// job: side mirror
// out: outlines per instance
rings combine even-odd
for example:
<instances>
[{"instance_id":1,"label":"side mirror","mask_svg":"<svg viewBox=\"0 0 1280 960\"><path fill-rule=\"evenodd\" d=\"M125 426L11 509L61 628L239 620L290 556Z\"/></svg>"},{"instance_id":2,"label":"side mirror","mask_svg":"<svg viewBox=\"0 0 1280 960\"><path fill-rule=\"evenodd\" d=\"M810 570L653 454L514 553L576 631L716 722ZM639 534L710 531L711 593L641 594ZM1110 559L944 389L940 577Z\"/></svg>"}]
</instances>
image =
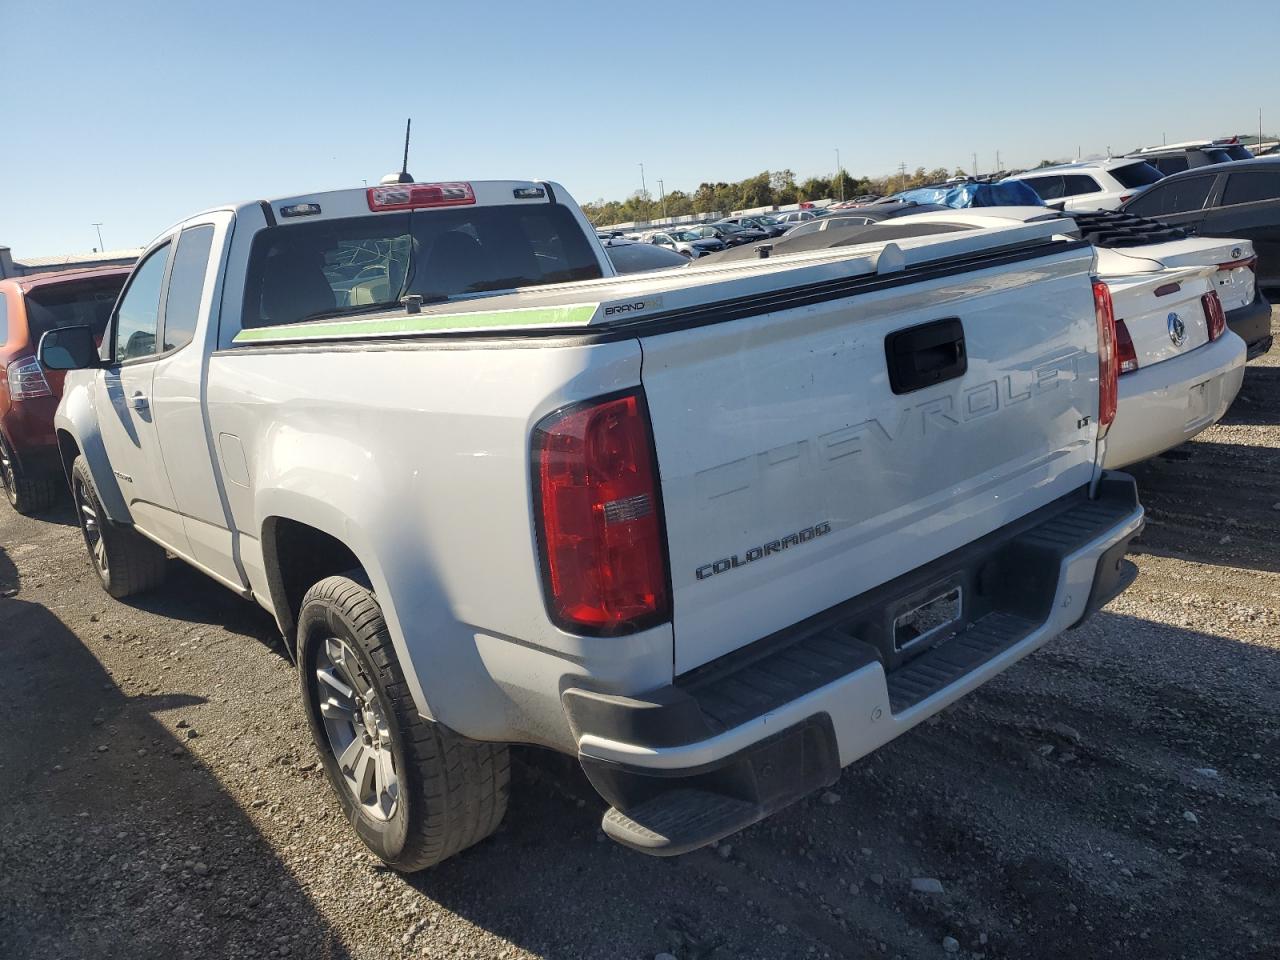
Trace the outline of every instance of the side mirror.
<instances>
[{"instance_id":1,"label":"side mirror","mask_svg":"<svg viewBox=\"0 0 1280 960\"><path fill-rule=\"evenodd\" d=\"M37 354L40 362L49 370L71 370L95 368L101 365L92 329L88 326L69 326L48 331L40 339Z\"/></svg>"}]
</instances>

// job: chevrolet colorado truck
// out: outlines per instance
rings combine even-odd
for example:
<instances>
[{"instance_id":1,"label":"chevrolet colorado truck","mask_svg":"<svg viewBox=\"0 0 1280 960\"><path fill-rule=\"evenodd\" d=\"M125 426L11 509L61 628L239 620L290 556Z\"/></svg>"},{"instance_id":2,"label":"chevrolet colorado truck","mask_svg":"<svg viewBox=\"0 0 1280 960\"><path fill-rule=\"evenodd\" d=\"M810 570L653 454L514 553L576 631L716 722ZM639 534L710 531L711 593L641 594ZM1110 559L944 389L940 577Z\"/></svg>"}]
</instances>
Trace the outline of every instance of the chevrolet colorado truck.
<instances>
[{"instance_id":1,"label":"chevrolet colorado truck","mask_svg":"<svg viewBox=\"0 0 1280 960\"><path fill-rule=\"evenodd\" d=\"M576 757L608 805L602 828L616 841L652 855L678 854L725 836L836 780L842 768L913 727L1089 615L1133 578L1123 554L1144 521L1132 478L1102 469L1106 432L1115 414L1118 369L1113 326L1090 274L1095 250L1041 223L618 279L579 207L552 181L381 185L208 210L165 231L143 254L120 297L100 351L87 327L52 330L40 343L42 363L69 372L55 425L90 560L105 589L116 598L160 586L171 553L273 614L298 664L299 691L326 774L357 833L389 865L408 872L434 864L491 834L507 808L509 743L536 744Z\"/></svg>"}]
</instances>

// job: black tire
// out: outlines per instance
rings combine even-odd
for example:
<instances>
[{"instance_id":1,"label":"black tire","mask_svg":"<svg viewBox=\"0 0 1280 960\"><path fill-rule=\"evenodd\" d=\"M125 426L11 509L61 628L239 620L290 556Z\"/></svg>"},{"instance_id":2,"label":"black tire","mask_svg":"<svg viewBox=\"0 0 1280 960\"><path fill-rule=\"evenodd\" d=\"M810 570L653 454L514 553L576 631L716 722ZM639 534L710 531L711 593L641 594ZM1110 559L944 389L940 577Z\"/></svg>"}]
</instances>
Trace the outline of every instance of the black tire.
<instances>
[{"instance_id":1,"label":"black tire","mask_svg":"<svg viewBox=\"0 0 1280 960\"><path fill-rule=\"evenodd\" d=\"M298 659L300 683L309 722L325 773L354 829L372 852L395 870L411 872L430 867L483 840L498 828L506 811L510 777L507 745L473 741L421 716L399 664L377 599L369 588L346 576L333 576L319 582L306 593L298 617ZM398 784L397 800L385 819L373 814L355 793L355 778L344 775L320 709L323 698L332 715L333 692L318 679L318 668L329 661L331 639L337 639L355 655L356 663L349 666L369 696L377 699L378 718L386 718L386 734ZM329 723L347 727L359 737L360 724L331 718Z\"/></svg>"},{"instance_id":2,"label":"black tire","mask_svg":"<svg viewBox=\"0 0 1280 960\"><path fill-rule=\"evenodd\" d=\"M0 436L0 484L10 505L18 512L25 515L32 515L48 511L58 499L61 486L59 477L51 476L25 477L12 450L4 439Z\"/></svg>"},{"instance_id":3,"label":"black tire","mask_svg":"<svg viewBox=\"0 0 1280 960\"><path fill-rule=\"evenodd\" d=\"M79 455L74 463L72 473L72 492L79 524L84 537L90 561L106 592L116 598L122 598L155 588L163 582L167 566L166 550L129 527L117 524L107 518L96 495L88 465L84 457Z\"/></svg>"}]
</instances>

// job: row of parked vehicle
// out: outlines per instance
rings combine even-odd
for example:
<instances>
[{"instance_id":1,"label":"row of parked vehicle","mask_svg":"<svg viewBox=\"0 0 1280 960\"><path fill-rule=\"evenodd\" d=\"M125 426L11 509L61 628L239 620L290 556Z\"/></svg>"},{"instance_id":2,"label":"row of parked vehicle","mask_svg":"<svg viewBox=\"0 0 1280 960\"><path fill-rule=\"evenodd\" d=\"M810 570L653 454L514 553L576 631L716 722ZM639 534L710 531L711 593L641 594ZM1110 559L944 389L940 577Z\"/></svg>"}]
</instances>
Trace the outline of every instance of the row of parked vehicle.
<instances>
[{"instance_id":1,"label":"row of parked vehicle","mask_svg":"<svg viewBox=\"0 0 1280 960\"><path fill-rule=\"evenodd\" d=\"M509 743L533 744L574 757L605 802L604 833L637 852L672 856L716 841L835 781L842 769L922 722L1097 610L1133 581L1124 553L1145 522L1134 479L1113 469L1186 439L1221 417L1239 389L1247 346L1230 325L1246 311L1264 311L1249 240L1208 240L1128 215L986 205L1003 184L949 186L966 208L904 200L801 218L793 232L729 245L687 267L621 277L619 257L656 244L599 239L564 186L546 181L396 183L225 205L178 221L150 242L132 271L88 271L0 282L0 418L9 501L30 512L69 490L93 572L113 598L162 588L171 555L272 614L299 669L299 693L323 770L361 841L396 870L421 870L461 851L497 830L509 800ZM708 225L718 241L748 225Z\"/></svg>"}]
</instances>

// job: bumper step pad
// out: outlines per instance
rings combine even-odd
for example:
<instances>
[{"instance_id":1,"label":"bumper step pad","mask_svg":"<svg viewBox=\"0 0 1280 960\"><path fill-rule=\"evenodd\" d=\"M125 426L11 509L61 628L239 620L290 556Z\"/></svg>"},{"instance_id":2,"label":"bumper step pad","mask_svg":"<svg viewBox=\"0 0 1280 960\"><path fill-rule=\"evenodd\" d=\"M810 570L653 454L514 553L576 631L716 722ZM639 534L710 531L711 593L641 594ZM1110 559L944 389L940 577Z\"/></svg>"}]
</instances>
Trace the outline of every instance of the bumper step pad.
<instances>
[{"instance_id":1,"label":"bumper step pad","mask_svg":"<svg viewBox=\"0 0 1280 960\"><path fill-rule=\"evenodd\" d=\"M675 789L638 805L627 815L611 807L603 818L602 828L610 838L637 851L659 856L673 856L692 850L729 835L763 818L766 812L756 805L742 800L698 789Z\"/></svg>"},{"instance_id":2,"label":"bumper step pad","mask_svg":"<svg viewBox=\"0 0 1280 960\"><path fill-rule=\"evenodd\" d=\"M886 679L892 711L897 714L926 699L1029 635L1039 625L1029 619L1006 613L997 612L987 615L956 636L887 675Z\"/></svg>"}]
</instances>

